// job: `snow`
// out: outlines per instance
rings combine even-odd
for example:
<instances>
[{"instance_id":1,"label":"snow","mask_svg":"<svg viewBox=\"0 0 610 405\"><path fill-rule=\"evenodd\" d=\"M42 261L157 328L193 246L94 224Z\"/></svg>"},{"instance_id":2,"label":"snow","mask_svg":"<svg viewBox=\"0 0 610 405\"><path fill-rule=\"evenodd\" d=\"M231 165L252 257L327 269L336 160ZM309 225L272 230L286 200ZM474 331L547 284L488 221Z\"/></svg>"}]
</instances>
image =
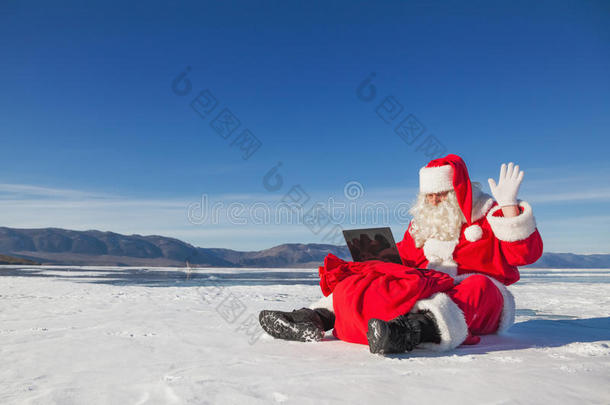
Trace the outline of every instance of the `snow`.
<instances>
[{"instance_id":1,"label":"snow","mask_svg":"<svg viewBox=\"0 0 610 405\"><path fill-rule=\"evenodd\" d=\"M285 342L263 334L255 321L260 309L291 309L303 307L321 297L314 269L179 269L175 268L45 267L1 266L0 271L0 404L66 404L301 403L469 403L610 403L610 269L565 270L524 270L522 280L511 288L517 300L517 324L504 336L485 336L479 345L461 347L449 353L436 353L419 349L411 353L384 357L370 354L367 346L337 341L329 333L322 343Z\"/></svg>"}]
</instances>

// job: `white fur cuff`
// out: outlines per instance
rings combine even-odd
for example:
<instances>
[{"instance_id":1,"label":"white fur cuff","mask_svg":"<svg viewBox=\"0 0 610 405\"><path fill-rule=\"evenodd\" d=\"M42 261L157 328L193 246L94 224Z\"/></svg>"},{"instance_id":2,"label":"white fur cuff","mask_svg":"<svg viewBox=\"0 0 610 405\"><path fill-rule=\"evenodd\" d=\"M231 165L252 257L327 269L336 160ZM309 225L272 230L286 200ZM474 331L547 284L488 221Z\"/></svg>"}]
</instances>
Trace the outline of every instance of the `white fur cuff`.
<instances>
[{"instance_id":1,"label":"white fur cuff","mask_svg":"<svg viewBox=\"0 0 610 405\"><path fill-rule=\"evenodd\" d=\"M501 241L512 242L523 240L530 236L536 229L536 224L531 207L527 202L521 201L518 205L523 208L523 212L517 216L513 217L496 217L492 215L502 207L497 206L491 209L487 215L487 220L489 223L495 236Z\"/></svg>"},{"instance_id":2,"label":"white fur cuff","mask_svg":"<svg viewBox=\"0 0 610 405\"><path fill-rule=\"evenodd\" d=\"M421 344L417 347L439 351L447 351L455 348L464 342L468 335L468 329L463 313L455 303L451 300L449 296L443 293L438 293L429 298L417 301L411 312L430 311L434 317L441 336L441 340L440 344L427 342Z\"/></svg>"}]
</instances>

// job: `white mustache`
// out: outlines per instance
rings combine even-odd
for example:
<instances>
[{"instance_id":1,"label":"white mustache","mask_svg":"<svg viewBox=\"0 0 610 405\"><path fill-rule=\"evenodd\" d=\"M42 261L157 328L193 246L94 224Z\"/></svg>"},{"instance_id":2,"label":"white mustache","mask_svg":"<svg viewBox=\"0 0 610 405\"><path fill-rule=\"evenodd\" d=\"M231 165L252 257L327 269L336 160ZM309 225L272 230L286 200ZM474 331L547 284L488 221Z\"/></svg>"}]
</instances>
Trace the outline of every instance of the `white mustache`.
<instances>
[{"instance_id":1,"label":"white mustache","mask_svg":"<svg viewBox=\"0 0 610 405\"><path fill-rule=\"evenodd\" d=\"M447 200L441 201L437 206L426 202L425 194L419 194L416 203L410 211L413 216L410 232L415 241L417 247L421 247L427 239L432 238L446 241L458 239L462 224L466 221L460 208L454 191L450 191L447 196Z\"/></svg>"}]
</instances>

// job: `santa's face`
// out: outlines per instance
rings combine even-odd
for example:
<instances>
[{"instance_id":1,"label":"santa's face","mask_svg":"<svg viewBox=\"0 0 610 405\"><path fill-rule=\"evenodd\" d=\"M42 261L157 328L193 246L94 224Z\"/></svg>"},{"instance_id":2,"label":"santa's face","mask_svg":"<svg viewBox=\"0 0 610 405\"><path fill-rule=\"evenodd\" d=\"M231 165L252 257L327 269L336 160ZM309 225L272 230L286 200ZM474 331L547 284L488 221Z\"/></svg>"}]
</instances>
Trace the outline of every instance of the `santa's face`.
<instances>
[{"instance_id":1,"label":"santa's face","mask_svg":"<svg viewBox=\"0 0 610 405\"><path fill-rule=\"evenodd\" d=\"M411 223L410 232L415 241L417 247L422 247L426 240L432 238L445 241L458 240L462 224L465 223L465 219L461 211L454 190L437 193L419 194L416 202L410 211L413 217Z\"/></svg>"},{"instance_id":2,"label":"santa's face","mask_svg":"<svg viewBox=\"0 0 610 405\"><path fill-rule=\"evenodd\" d=\"M429 204L435 205L436 206L442 202L447 200L447 197L449 193L449 191L442 191L444 192L434 193L427 193L426 196L426 202Z\"/></svg>"}]
</instances>

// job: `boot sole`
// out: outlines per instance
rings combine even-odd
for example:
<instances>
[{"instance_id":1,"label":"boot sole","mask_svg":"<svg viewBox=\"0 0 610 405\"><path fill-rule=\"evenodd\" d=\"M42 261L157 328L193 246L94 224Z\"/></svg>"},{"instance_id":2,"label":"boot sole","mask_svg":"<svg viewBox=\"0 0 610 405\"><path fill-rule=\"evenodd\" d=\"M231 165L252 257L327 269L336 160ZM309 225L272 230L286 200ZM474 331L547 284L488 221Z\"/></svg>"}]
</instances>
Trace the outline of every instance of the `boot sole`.
<instances>
[{"instance_id":1,"label":"boot sole","mask_svg":"<svg viewBox=\"0 0 610 405\"><path fill-rule=\"evenodd\" d=\"M324 332L311 323L291 323L278 311L268 311L262 310L259 316L259 322L264 331L275 338L287 340L306 342L314 342L321 341L324 335Z\"/></svg>"},{"instance_id":2,"label":"boot sole","mask_svg":"<svg viewBox=\"0 0 610 405\"><path fill-rule=\"evenodd\" d=\"M384 354L387 349L388 340L390 335L389 330L387 323L379 319L372 318L374 319L370 319L368 323L367 338L369 345L370 352L376 354Z\"/></svg>"}]
</instances>

